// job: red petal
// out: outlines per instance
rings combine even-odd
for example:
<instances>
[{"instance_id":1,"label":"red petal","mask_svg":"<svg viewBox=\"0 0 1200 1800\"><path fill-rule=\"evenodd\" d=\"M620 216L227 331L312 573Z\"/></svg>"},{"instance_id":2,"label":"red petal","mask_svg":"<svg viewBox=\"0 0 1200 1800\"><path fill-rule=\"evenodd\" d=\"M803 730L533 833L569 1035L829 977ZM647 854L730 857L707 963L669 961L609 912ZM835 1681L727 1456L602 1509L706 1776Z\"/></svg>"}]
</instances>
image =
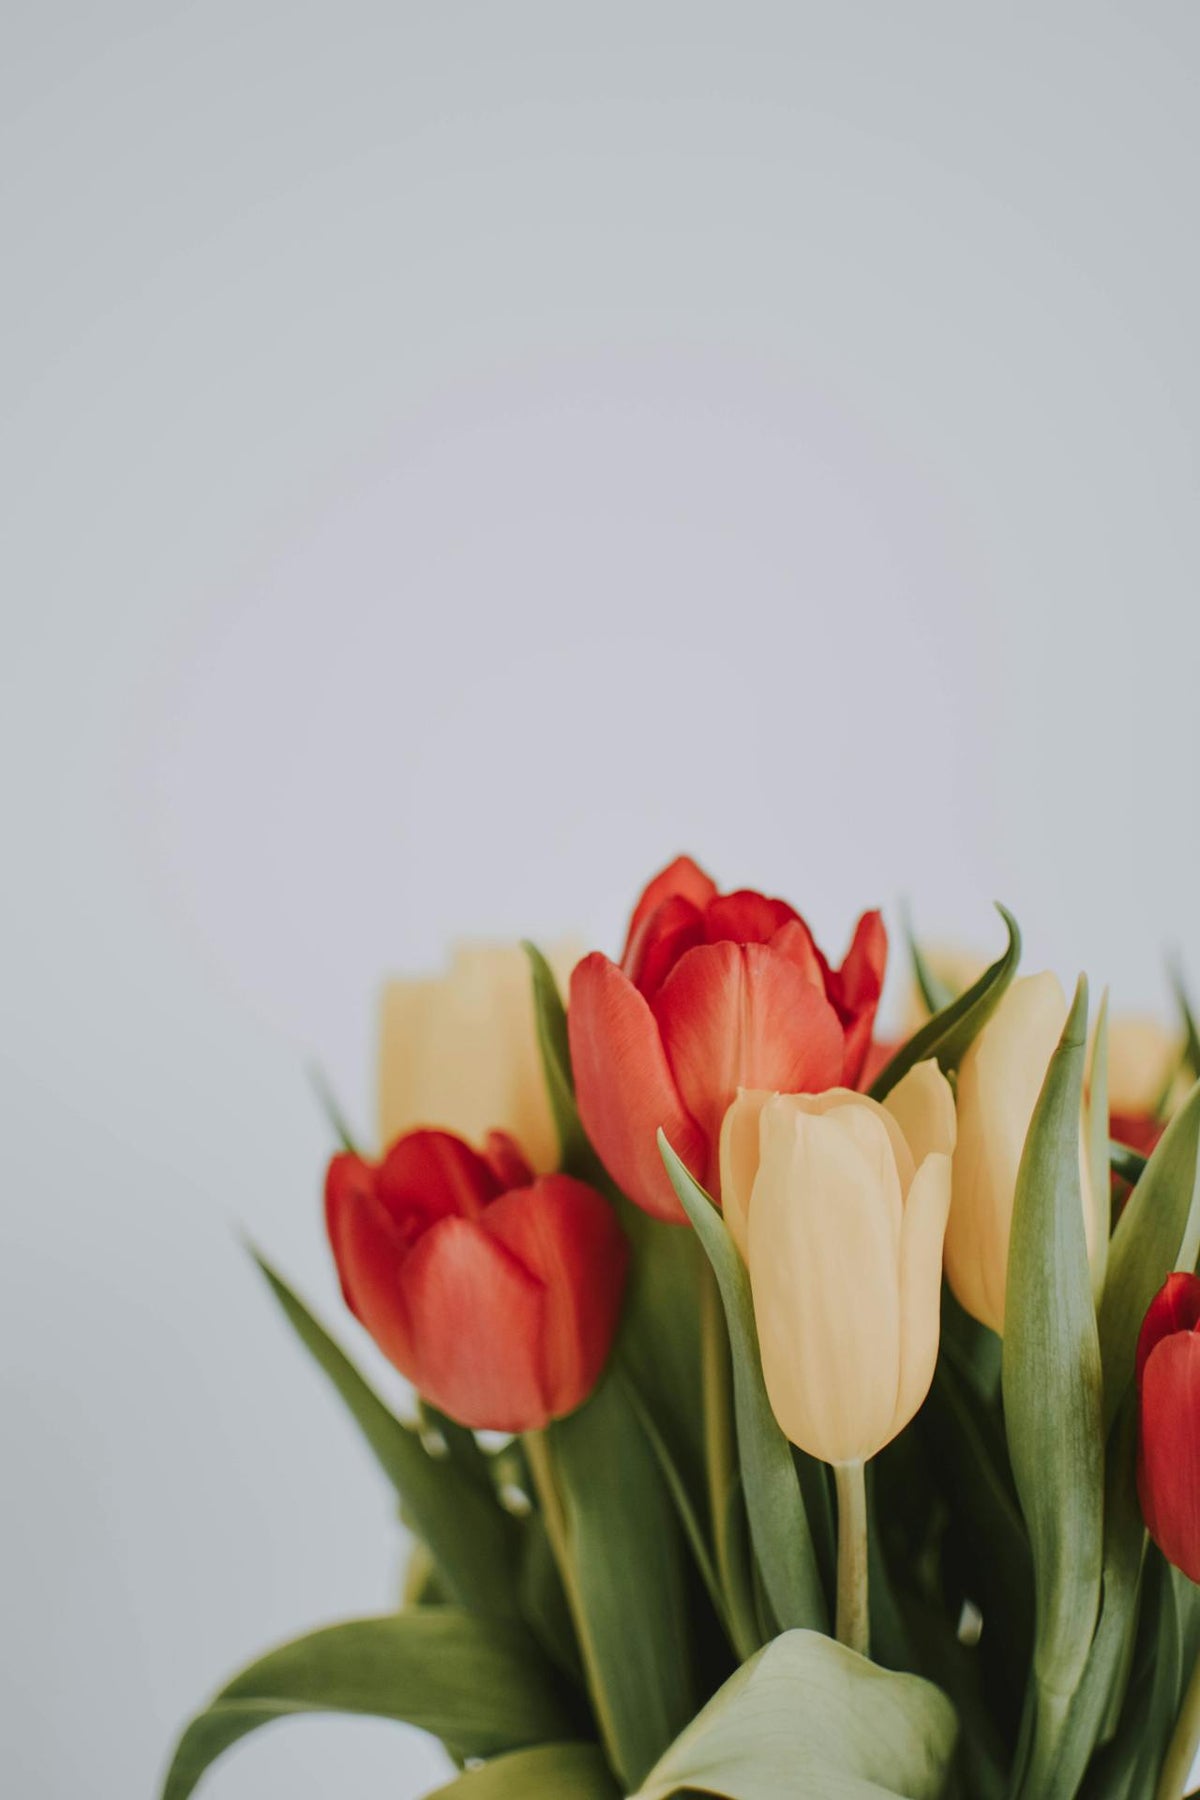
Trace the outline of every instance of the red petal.
<instances>
[{"instance_id":1,"label":"red petal","mask_svg":"<svg viewBox=\"0 0 1200 1800\"><path fill-rule=\"evenodd\" d=\"M1165 1129L1165 1121L1153 1114L1125 1114L1113 1111L1110 1114L1110 1136L1120 1144L1130 1147L1144 1156L1148 1156L1156 1146Z\"/></svg>"},{"instance_id":2,"label":"red petal","mask_svg":"<svg viewBox=\"0 0 1200 1800\"><path fill-rule=\"evenodd\" d=\"M741 890L715 898L705 911L705 938L710 943L728 940L737 943L766 943L783 927L798 920L798 914L786 903L750 890Z\"/></svg>"},{"instance_id":3,"label":"red petal","mask_svg":"<svg viewBox=\"0 0 1200 1800\"><path fill-rule=\"evenodd\" d=\"M886 967L887 937L881 914L877 910L863 914L856 927L850 948L840 970L833 975L829 984L829 991L845 1027L846 1045L844 1080L847 1086L855 1086L859 1080L869 1049Z\"/></svg>"},{"instance_id":4,"label":"red petal","mask_svg":"<svg viewBox=\"0 0 1200 1800\"><path fill-rule=\"evenodd\" d=\"M1147 1359L1158 1343L1172 1334L1194 1332L1200 1322L1200 1277L1188 1272L1175 1272L1170 1275L1149 1306L1140 1329L1136 1355L1136 1374L1140 1386Z\"/></svg>"},{"instance_id":5,"label":"red petal","mask_svg":"<svg viewBox=\"0 0 1200 1800\"><path fill-rule=\"evenodd\" d=\"M684 1108L660 1038L658 1026L646 1000L618 968L600 953L592 953L573 970L568 1017L570 1048L581 1118L590 1140L614 1181L637 1205L662 1218L682 1223L685 1217L662 1166L655 1140L660 1126L689 1167L702 1167L706 1148L695 1123ZM711 952L693 949L688 957Z\"/></svg>"},{"instance_id":6,"label":"red petal","mask_svg":"<svg viewBox=\"0 0 1200 1800\"><path fill-rule=\"evenodd\" d=\"M717 894L716 884L691 858L681 855L651 880L641 895L631 918L622 965L627 962L634 939L644 921L667 899L678 896L702 910Z\"/></svg>"},{"instance_id":7,"label":"red petal","mask_svg":"<svg viewBox=\"0 0 1200 1800\"><path fill-rule=\"evenodd\" d=\"M534 1179L534 1172L526 1160L518 1144L508 1133L497 1130L489 1133L485 1142L484 1157L493 1176L503 1191L529 1185Z\"/></svg>"},{"instance_id":8,"label":"red petal","mask_svg":"<svg viewBox=\"0 0 1200 1800\"><path fill-rule=\"evenodd\" d=\"M628 1260L628 1246L610 1204L591 1187L565 1176L549 1176L522 1190L511 1192L489 1208L484 1224L546 1287L546 1307L540 1344L543 1389L550 1414L557 1418L574 1410L588 1397L603 1369L618 1322Z\"/></svg>"},{"instance_id":9,"label":"red petal","mask_svg":"<svg viewBox=\"0 0 1200 1800\"><path fill-rule=\"evenodd\" d=\"M474 1217L503 1190L504 1185L486 1159L459 1137L445 1131L422 1129L405 1134L389 1149L378 1170L378 1197L399 1224L417 1221L421 1230L449 1213Z\"/></svg>"},{"instance_id":10,"label":"red petal","mask_svg":"<svg viewBox=\"0 0 1200 1800\"><path fill-rule=\"evenodd\" d=\"M1146 1360L1142 1372L1138 1488L1144 1517L1151 1535L1169 1561L1195 1581L1200 1580L1200 1338L1194 1330L1184 1330L1160 1340Z\"/></svg>"},{"instance_id":11,"label":"red petal","mask_svg":"<svg viewBox=\"0 0 1200 1800\"><path fill-rule=\"evenodd\" d=\"M677 895L667 898L645 918L631 938L622 967L623 971L648 999L655 993L672 966L686 950L704 941L704 917L700 910L687 899Z\"/></svg>"},{"instance_id":12,"label":"red petal","mask_svg":"<svg viewBox=\"0 0 1200 1800\"><path fill-rule=\"evenodd\" d=\"M829 975L828 964L817 946L809 928L803 920L797 917L783 925L770 939L771 948L794 964L807 981L825 995Z\"/></svg>"},{"instance_id":13,"label":"red petal","mask_svg":"<svg viewBox=\"0 0 1200 1800\"><path fill-rule=\"evenodd\" d=\"M716 1144L723 1116L740 1086L783 1092L820 1092L842 1080L843 1034L833 1007L789 959L766 945L737 946L727 942L692 949L675 967L654 1002L654 1012L682 1101L708 1139L708 1180L715 1178Z\"/></svg>"},{"instance_id":14,"label":"red petal","mask_svg":"<svg viewBox=\"0 0 1200 1800\"><path fill-rule=\"evenodd\" d=\"M414 1366L405 1370L426 1398L457 1421L473 1428L515 1432L545 1427L550 1416L542 1378L542 1345L547 1301L542 1283L494 1237L484 1221L447 1216L425 1234L406 1260L403 1270L403 1289L416 1349Z\"/></svg>"},{"instance_id":15,"label":"red petal","mask_svg":"<svg viewBox=\"0 0 1200 1800\"><path fill-rule=\"evenodd\" d=\"M376 1190L377 1171L353 1155L340 1155L331 1162L326 1180L325 1207L327 1230L346 1304L402 1373L412 1376L415 1358L410 1324L400 1287L400 1269L406 1254L407 1242L405 1234L380 1203Z\"/></svg>"}]
</instances>

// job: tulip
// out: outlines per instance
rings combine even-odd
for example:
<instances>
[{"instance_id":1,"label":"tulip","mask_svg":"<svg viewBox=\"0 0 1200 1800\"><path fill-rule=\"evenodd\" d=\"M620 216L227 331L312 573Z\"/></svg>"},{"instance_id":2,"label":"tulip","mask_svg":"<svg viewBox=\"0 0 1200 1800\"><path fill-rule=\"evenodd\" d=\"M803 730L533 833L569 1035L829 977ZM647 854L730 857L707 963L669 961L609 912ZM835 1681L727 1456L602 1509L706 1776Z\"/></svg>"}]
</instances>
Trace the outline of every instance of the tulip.
<instances>
[{"instance_id":1,"label":"tulip","mask_svg":"<svg viewBox=\"0 0 1200 1800\"><path fill-rule=\"evenodd\" d=\"M1138 1488L1142 1511L1149 1533L1168 1560L1194 1581L1200 1581L1200 1278L1190 1273L1172 1273L1146 1312L1137 1345L1136 1368L1140 1405Z\"/></svg>"},{"instance_id":2,"label":"tulip","mask_svg":"<svg viewBox=\"0 0 1200 1800\"><path fill-rule=\"evenodd\" d=\"M1067 1001L1056 976L1044 972L1015 981L962 1059L958 1074L958 1142L954 1157L952 1205L945 1243L946 1276L957 1300L976 1320L1003 1334L1009 1243L1017 1178L1027 1133L1046 1073L1067 1019ZM1081 1123L1080 1170L1086 1234L1090 1253L1096 1232L1083 1130Z\"/></svg>"},{"instance_id":3,"label":"tulip","mask_svg":"<svg viewBox=\"0 0 1200 1800\"><path fill-rule=\"evenodd\" d=\"M568 1019L571 1055L582 1123L611 1177L636 1204L658 1217L681 1223L685 1216L658 1157L655 1134L661 1126L678 1154L719 1200L718 1143L722 1119L740 1087L807 1093L858 1082L869 1047L886 961L886 934L878 912L863 914L841 969L831 969L803 920L788 904L747 890L721 895L712 880L688 858L679 858L649 884L634 912L620 966L598 952L586 957L572 973Z\"/></svg>"},{"instance_id":4,"label":"tulip","mask_svg":"<svg viewBox=\"0 0 1200 1800\"><path fill-rule=\"evenodd\" d=\"M492 1133L482 1154L450 1133L422 1130L401 1137L378 1164L347 1153L333 1158L326 1184L326 1225L346 1301L390 1361L435 1406L467 1427L512 1432L535 1430L579 1407L599 1379L617 1325L628 1259L627 1244L608 1202L592 1188L561 1174L535 1178L515 1143L502 1133Z\"/></svg>"},{"instance_id":5,"label":"tulip","mask_svg":"<svg viewBox=\"0 0 1200 1800\"><path fill-rule=\"evenodd\" d=\"M875 1454L910 1421L930 1389L939 1341L941 1271L956 1131L953 1092L932 1059L911 1069L881 1105L844 1087L818 1095L740 1093L726 1115L721 1142L726 1219L748 1266L768 1397L783 1432L807 1453L833 1464L861 1463Z\"/></svg>"},{"instance_id":6,"label":"tulip","mask_svg":"<svg viewBox=\"0 0 1200 1800\"><path fill-rule=\"evenodd\" d=\"M397 979L387 983L382 994L379 1082L380 1141L384 1144L417 1127L441 1128L477 1141L497 1126L514 1136L534 1170L545 1172L557 1167L559 1149L541 1067L528 961L520 946L458 946L448 975L422 980ZM562 945L551 951L547 960L563 985L576 956L574 947Z\"/></svg>"}]
</instances>

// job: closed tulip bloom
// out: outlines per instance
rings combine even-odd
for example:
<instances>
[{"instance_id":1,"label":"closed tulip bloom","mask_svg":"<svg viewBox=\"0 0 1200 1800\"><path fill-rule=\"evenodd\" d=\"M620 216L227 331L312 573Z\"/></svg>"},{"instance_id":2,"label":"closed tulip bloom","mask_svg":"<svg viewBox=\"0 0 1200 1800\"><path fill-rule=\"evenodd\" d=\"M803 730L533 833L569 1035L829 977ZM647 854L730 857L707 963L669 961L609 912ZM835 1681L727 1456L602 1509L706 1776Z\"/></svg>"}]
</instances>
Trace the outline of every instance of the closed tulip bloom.
<instances>
[{"instance_id":1,"label":"closed tulip bloom","mask_svg":"<svg viewBox=\"0 0 1200 1800\"><path fill-rule=\"evenodd\" d=\"M1187 1084L1180 1071L1184 1052L1179 1037L1153 1018L1119 1015L1110 1022L1108 1039L1108 1087L1111 1135L1118 1141L1148 1155L1161 1136L1168 1118L1184 1095Z\"/></svg>"},{"instance_id":2,"label":"closed tulip bloom","mask_svg":"<svg viewBox=\"0 0 1200 1800\"><path fill-rule=\"evenodd\" d=\"M945 1246L946 1275L954 1295L969 1314L998 1333L1003 1333L1009 1244L1017 1176L1032 1115L1067 1016L1067 1001L1058 979L1048 972L1016 980L963 1058L957 1078L958 1142L954 1158L952 1205ZM1094 1227L1081 1122L1080 1174L1085 1226L1090 1250Z\"/></svg>"},{"instance_id":3,"label":"closed tulip bloom","mask_svg":"<svg viewBox=\"0 0 1200 1800\"><path fill-rule=\"evenodd\" d=\"M911 1419L929 1391L938 1352L943 1243L949 1209L955 1117L953 1094L935 1061L911 1069L882 1105L846 1088L811 1096L741 1092L723 1123L721 1151L727 1221L748 1265L765 1380L773 1412L791 1442L831 1464L861 1464L889 1442Z\"/></svg>"},{"instance_id":4,"label":"closed tulip bloom","mask_svg":"<svg viewBox=\"0 0 1200 1800\"><path fill-rule=\"evenodd\" d=\"M1168 1560L1195 1582L1200 1582L1200 1278L1190 1273L1173 1273L1152 1302L1140 1330L1136 1363L1140 1405L1138 1488L1143 1515L1149 1533Z\"/></svg>"},{"instance_id":5,"label":"closed tulip bloom","mask_svg":"<svg viewBox=\"0 0 1200 1800\"><path fill-rule=\"evenodd\" d=\"M441 1128L477 1142L497 1126L514 1136L533 1169L545 1172L556 1167L559 1151L538 1049L530 967L520 945L469 945L456 948L448 974L426 979L395 979L386 984L382 995L379 1076L380 1141L384 1144L417 1127ZM547 959L563 985L578 952L565 944L551 951Z\"/></svg>"},{"instance_id":6,"label":"closed tulip bloom","mask_svg":"<svg viewBox=\"0 0 1200 1800\"><path fill-rule=\"evenodd\" d=\"M535 1178L512 1140L493 1133L482 1155L453 1134L419 1130L401 1138L378 1164L345 1153L332 1159L326 1183L327 1228L346 1301L387 1357L430 1403L469 1428L515 1432L537 1429L579 1407L600 1377L618 1321L628 1258L626 1241L607 1201L590 1187L560 1174Z\"/></svg>"},{"instance_id":7,"label":"closed tulip bloom","mask_svg":"<svg viewBox=\"0 0 1200 1800\"><path fill-rule=\"evenodd\" d=\"M739 1087L799 1093L858 1083L868 1051L886 962L886 934L878 912L863 914L842 968L832 970L800 916L785 903L748 890L720 895L714 882L688 858L679 858L650 883L635 909L620 966L598 952L586 957L572 973L568 1016L571 1054L583 1127L612 1177L630 1198L651 1214L680 1223L685 1217L657 1154L656 1133L661 1126L679 1155L719 1199L718 1143L722 1120Z\"/></svg>"}]
</instances>

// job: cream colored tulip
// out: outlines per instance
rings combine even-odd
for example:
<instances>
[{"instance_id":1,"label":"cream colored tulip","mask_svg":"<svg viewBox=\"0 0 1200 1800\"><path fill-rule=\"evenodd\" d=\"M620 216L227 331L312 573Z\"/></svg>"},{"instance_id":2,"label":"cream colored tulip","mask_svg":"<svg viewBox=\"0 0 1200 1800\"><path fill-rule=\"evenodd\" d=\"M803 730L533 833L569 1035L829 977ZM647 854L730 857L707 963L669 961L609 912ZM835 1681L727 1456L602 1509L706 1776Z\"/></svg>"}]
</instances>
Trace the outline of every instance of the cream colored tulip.
<instances>
[{"instance_id":1,"label":"cream colored tulip","mask_svg":"<svg viewBox=\"0 0 1200 1800\"><path fill-rule=\"evenodd\" d=\"M1170 1112L1186 1090L1186 1080L1177 1081L1184 1050L1178 1034L1169 1031L1154 1017L1117 1016L1110 1020L1108 1035L1108 1092L1110 1113L1135 1118L1154 1115L1165 1102Z\"/></svg>"},{"instance_id":2,"label":"cream colored tulip","mask_svg":"<svg viewBox=\"0 0 1200 1800\"><path fill-rule=\"evenodd\" d=\"M955 1113L951 1089L934 1061L927 1061L908 1073L882 1105L846 1088L815 1095L774 1095L742 1090L725 1117L721 1142L723 1207L732 1233L748 1265L767 1390L775 1415L788 1438L812 1455L837 1465L864 1462L909 1422L930 1389L938 1348L943 1241L949 1208Z\"/></svg>"},{"instance_id":3,"label":"cream colored tulip","mask_svg":"<svg viewBox=\"0 0 1200 1800\"><path fill-rule=\"evenodd\" d=\"M998 1333L1003 1333L1009 1243L1018 1170L1033 1112L1067 1017L1067 1000L1055 974L1041 973L1016 980L965 1055L958 1071L958 1143L954 1158L952 1206L945 1247L946 1275L954 1295L969 1314ZM1089 1255L1095 1238L1095 1217L1088 1172L1085 1126L1080 1120L1080 1185Z\"/></svg>"},{"instance_id":4,"label":"cream colored tulip","mask_svg":"<svg viewBox=\"0 0 1200 1800\"><path fill-rule=\"evenodd\" d=\"M456 947L448 974L436 978L388 981L382 993L379 1071L379 1120L382 1145L420 1125L450 1130L479 1145L490 1130L500 1129L512 1134L537 1173L556 1167L558 1146L538 1049L529 960L519 945L468 945ZM579 955L574 946L560 944L547 955L561 987Z\"/></svg>"}]
</instances>

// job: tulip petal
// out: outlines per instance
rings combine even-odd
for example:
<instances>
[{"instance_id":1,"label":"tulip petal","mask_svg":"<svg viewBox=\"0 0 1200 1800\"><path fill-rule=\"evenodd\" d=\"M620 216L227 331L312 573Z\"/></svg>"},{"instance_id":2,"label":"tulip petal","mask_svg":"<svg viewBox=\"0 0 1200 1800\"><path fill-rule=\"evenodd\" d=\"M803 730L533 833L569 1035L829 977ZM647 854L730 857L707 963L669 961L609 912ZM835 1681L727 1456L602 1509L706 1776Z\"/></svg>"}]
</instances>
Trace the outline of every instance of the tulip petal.
<instances>
[{"instance_id":1,"label":"tulip petal","mask_svg":"<svg viewBox=\"0 0 1200 1800\"><path fill-rule=\"evenodd\" d=\"M791 961L805 978L824 995L827 990L828 966L807 925L802 919L797 916L783 925L770 939L771 948Z\"/></svg>"},{"instance_id":2,"label":"tulip petal","mask_svg":"<svg viewBox=\"0 0 1200 1800\"><path fill-rule=\"evenodd\" d=\"M1148 1529L1164 1555L1194 1581L1200 1580L1200 1334L1186 1330L1160 1340L1145 1360L1141 1390L1141 1433L1138 1478L1139 1497Z\"/></svg>"},{"instance_id":3,"label":"tulip petal","mask_svg":"<svg viewBox=\"0 0 1200 1800\"><path fill-rule=\"evenodd\" d=\"M376 1170L355 1155L337 1155L331 1162L326 1180L325 1211L327 1231L345 1302L398 1369L411 1376L415 1361L412 1331L399 1282L399 1271L411 1240L380 1203L376 1191Z\"/></svg>"},{"instance_id":4,"label":"tulip petal","mask_svg":"<svg viewBox=\"0 0 1200 1800\"><path fill-rule=\"evenodd\" d=\"M931 1154L951 1155L956 1144L957 1128L953 1091L934 1058L913 1066L885 1098L883 1106L899 1124L917 1167Z\"/></svg>"},{"instance_id":5,"label":"tulip petal","mask_svg":"<svg viewBox=\"0 0 1200 1800\"><path fill-rule=\"evenodd\" d=\"M603 1369L618 1321L628 1261L628 1245L611 1205L595 1189L572 1178L560 1175L543 1178L527 1188L510 1192L488 1209L483 1227L516 1256L545 1286L546 1306L539 1342L542 1388L550 1415L557 1418L574 1410L591 1392Z\"/></svg>"},{"instance_id":6,"label":"tulip petal","mask_svg":"<svg viewBox=\"0 0 1200 1800\"><path fill-rule=\"evenodd\" d=\"M701 911L717 896L717 884L689 857L680 855L647 884L632 914L622 964L626 963L635 938L645 921L664 901L679 896Z\"/></svg>"},{"instance_id":7,"label":"tulip petal","mask_svg":"<svg viewBox=\"0 0 1200 1800\"><path fill-rule=\"evenodd\" d=\"M752 1191L760 1161L760 1126L763 1107L773 1096L770 1091L741 1089L726 1113L721 1128L719 1144L719 1167L722 1208L727 1225L744 1262L748 1254L748 1219Z\"/></svg>"},{"instance_id":8,"label":"tulip petal","mask_svg":"<svg viewBox=\"0 0 1200 1800\"><path fill-rule=\"evenodd\" d=\"M844 1025L846 1046L843 1078L848 1085L856 1085L860 1079L870 1048L875 1019L886 967L887 949L886 929L879 911L863 913L857 924L850 948L840 969L830 979L829 990Z\"/></svg>"},{"instance_id":9,"label":"tulip petal","mask_svg":"<svg viewBox=\"0 0 1200 1800\"><path fill-rule=\"evenodd\" d=\"M535 1173L526 1160L518 1144L509 1134L503 1131L490 1131L485 1141L484 1158L501 1191L530 1185L535 1177Z\"/></svg>"},{"instance_id":10,"label":"tulip petal","mask_svg":"<svg viewBox=\"0 0 1200 1800\"><path fill-rule=\"evenodd\" d=\"M403 1369L425 1398L458 1422L472 1428L511 1432L543 1428L551 1415L543 1382L543 1336L546 1311L545 1285L480 1221L448 1216L428 1230L404 1261L400 1284L418 1352L415 1365ZM364 1320L388 1355L393 1352L369 1320Z\"/></svg>"},{"instance_id":11,"label":"tulip petal","mask_svg":"<svg viewBox=\"0 0 1200 1800\"><path fill-rule=\"evenodd\" d=\"M709 1140L715 1165L718 1134L726 1111L740 1087L786 1092L818 1092L840 1079L843 1056L843 1035L834 1009L789 960L766 945L719 943L690 950L673 969L652 1005L669 1063L685 1106ZM709 1168L709 1179L715 1183L716 1168Z\"/></svg>"},{"instance_id":12,"label":"tulip petal","mask_svg":"<svg viewBox=\"0 0 1200 1800\"><path fill-rule=\"evenodd\" d=\"M486 1159L460 1138L446 1131L418 1130L403 1136L390 1148L376 1171L378 1200L403 1230L415 1218L421 1229L451 1212L473 1218L503 1191L504 1184ZM418 1234L411 1227L405 1233L410 1239Z\"/></svg>"},{"instance_id":13,"label":"tulip petal","mask_svg":"<svg viewBox=\"0 0 1200 1800\"><path fill-rule=\"evenodd\" d=\"M645 998L608 958L597 952L583 959L572 974L568 1020L570 1050L581 1120L589 1138L613 1180L637 1204L660 1218L682 1224L686 1217L665 1174L655 1137L660 1126L687 1167L704 1168L708 1147L681 1098L660 1037L658 1025Z\"/></svg>"},{"instance_id":14,"label":"tulip petal","mask_svg":"<svg viewBox=\"0 0 1200 1800\"><path fill-rule=\"evenodd\" d=\"M949 1153L939 1152L927 1155L919 1165L904 1206L900 1255L900 1376L891 1436L895 1436L912 1419L930 1390L937 1358L940 1332L940 1298L944 1240L951 1199L951 1163Z\"/></svg>"},{"instance_id":15,"label":"tulip petal","mask_svg":"<svg viewBox=\"0 0 1200 1800\"><path fill-rule=\"evenodd\" d=\"M765 896L752 890L739 890L732 893L718 896L710 902L704 913L704 935L707 942L762 943L772 941L778 932L787 925L801 923L794 909L785 902Z\"/></svg>"},{"instance_id":16,"label":"tulip petal","mask_svg":"<svg viewBox=\"0 0 1200 1800\"><path fill-rule=\"evenodd\" d=\"M1140 1385L1145 1365L1151 1353L1161 1340L1175 1333L1195 1331L1200 1324L1200 1277L1188 1271L1176 1271L1169 1275L1147 1310L1139 1334L1136 1353L1136 1376Z\"/></svg>"},{"instance_id":17,"label":"tulip petal","mask_svg":"<svg viewBox=\"0 0 1200 1800\"><path fill-rule=\"evenodd\" d=\"M685 951L704 941L704 914L693 903L682 896L669 896L650 914L632 937L622 965L623 972L648 999L656 992L674 964Z\"/></svg>"},{"instance_id":18,"label":"tulip petal","mask_svg":"<svg viewBox=\"0 0 1200 1800\"><path fill-rule=\"evenodd\" d=\"M883 1122L866 1107L841 1107L823 1116L795 1109L786 1097L777 1097L763 1109L761 1158L749 1218L749 1266L767 1390L778 1421L795 1444L825 1461L846 1462L871 1457L890 1436L899 1387L899 1312L898 1271L902 1202L889 1134Z\"/></svg>"}]
</instances>

